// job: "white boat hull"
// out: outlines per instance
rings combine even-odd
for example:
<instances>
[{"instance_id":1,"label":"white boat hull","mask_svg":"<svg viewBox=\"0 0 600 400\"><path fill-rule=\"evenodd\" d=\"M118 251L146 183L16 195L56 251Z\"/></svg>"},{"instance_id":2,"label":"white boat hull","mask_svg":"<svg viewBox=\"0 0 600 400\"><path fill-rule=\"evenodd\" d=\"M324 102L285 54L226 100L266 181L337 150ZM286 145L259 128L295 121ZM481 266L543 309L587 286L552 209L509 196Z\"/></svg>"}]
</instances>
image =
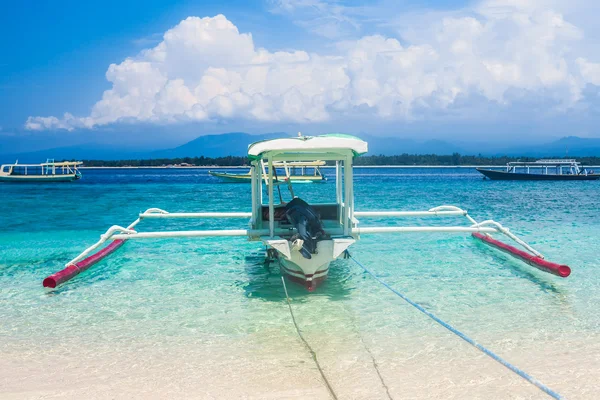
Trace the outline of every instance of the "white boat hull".
<instances>
[{"instance_id":1,"label":"white boat hull","mask_svg":"<svg viewBox=\"0 0 600 400\"><path fill-rule=\"evenodd\" d=\"M295 246L285 239L264 239L265 244L277 251L277 255L280 262L282 271L292 279L304 285L311 291L315 289L317 285L327 277L329 270L330 263L341 256L347 248L356 241L352 238L335 238L317 242L316 253L311 255L310 259L305 258Z\"/></svg>"}]
</instances>

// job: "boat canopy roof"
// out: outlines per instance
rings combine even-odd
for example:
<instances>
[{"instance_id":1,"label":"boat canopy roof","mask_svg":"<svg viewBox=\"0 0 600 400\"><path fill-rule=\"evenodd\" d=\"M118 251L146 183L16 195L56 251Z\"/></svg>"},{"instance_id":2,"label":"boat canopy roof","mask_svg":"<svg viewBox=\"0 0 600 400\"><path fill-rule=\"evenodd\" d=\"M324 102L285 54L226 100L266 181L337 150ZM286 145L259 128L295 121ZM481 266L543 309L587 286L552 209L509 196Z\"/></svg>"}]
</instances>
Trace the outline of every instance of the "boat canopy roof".
<instances>
[{"instance_id":1,"label":"boat canopy roof","mask_svg":"<svg viewBox=\"0 0 600 400\"><path fill-rule=\"evenodd\" d=\"M263 159L271 153L275 153L279 156L283 155L290 156L296 155L301 159L303 155L334 154L342 154L349 150L353 153L354 157L364 154L369 150L366 142L354 136L342 134L327 134L318 136L301 136L260 141L249 145L248 153L248 157L253 160Z\"/></svg>"},{"instance_id":2,"label":"boat canopy roof","mask_svg":"<svg viewBox=\"0 0 600 400\"><path fill-rule=\"evenodd\" d=\"M515 162L509 162L508 165L511 166L543 166L547 165L549 166L572 165L578 165L579 163L574 159L541 159L535 161L527 162L523 162L519 161Z\"/></svg>"}]
</instances>

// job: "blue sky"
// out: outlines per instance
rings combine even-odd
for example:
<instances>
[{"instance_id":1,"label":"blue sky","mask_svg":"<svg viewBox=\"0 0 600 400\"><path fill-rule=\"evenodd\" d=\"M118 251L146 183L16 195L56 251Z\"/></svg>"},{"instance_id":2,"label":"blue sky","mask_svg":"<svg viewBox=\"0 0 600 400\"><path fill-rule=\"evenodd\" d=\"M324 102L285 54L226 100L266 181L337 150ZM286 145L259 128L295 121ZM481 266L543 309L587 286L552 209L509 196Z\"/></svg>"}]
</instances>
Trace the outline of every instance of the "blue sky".
<instances>
[{"instance_id":1,"label":"blue sky","mask_svg":"<svg viewBox=\"0 0 600 400\"><path fill-rule=\"evenodd\" d=\"M155 44L163 32L189 15L213 15L223 12L242 14L237 11L243 8L252 16L259 6L243 1L230 2L226 9L219 5L219 1L108 0L98 1L63 0L53 1L25 0L4 5L0 18L0 32L4 38L14 39L0 41L0 52L3 56L0 62L0 105L4 111L0 117L0 125L7 129L20 127L29 115L47 115L62 114L67 110L79 114L87 112L103 91L111 87L104 77L108 64L117 62L151 44Z\"/></svg>"},{"instance_id":2,"label":"blue sky","mask_svg":"<svg viewBox=\"0 0 600 400\"><path fill-rule=\"evenodd\" d=\"M316 133L329 130L391 135L466 140L491 132L484 140L543 140L569 135L598 137L600 78L599 33L592 16L599 6L589 1L500 0L462 1L384 1L374 2L316 0L220 1L24 1L6 4L0 17L0 76L0 151L6 153L25 139L35 148L70 143L103 142L109 144L117 138L147 146L184 141L200 134L231 131L266 132L279 131ZM510 132L498 133L498 126L510 126Z\"/></svg>"}]
</instances>

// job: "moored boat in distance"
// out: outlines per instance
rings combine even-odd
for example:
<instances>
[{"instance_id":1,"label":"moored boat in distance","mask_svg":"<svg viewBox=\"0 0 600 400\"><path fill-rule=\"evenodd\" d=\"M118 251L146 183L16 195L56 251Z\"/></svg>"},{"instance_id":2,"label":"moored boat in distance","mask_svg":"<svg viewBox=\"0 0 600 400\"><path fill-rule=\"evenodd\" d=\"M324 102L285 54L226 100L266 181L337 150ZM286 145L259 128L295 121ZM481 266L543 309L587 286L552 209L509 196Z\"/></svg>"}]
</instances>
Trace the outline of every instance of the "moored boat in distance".
<instances>
[{"instance_id":1,"label":"moored boat in distance","mask_svg":"<svg viewBox=\"0 0 600 400\"><path fill-rule=\"evenodd\" d=\"M542 159L531 162L509 162L506 166L506 170L501 170L482 168L476 168L484 177L493 180L551 180L555 181L588 180L596 180L600 179L600 174L596 174L593 170L589 170L582 167L580 163L573 159Z\"/></svg>"},{"instance_id":2,"label":"moored boat in distance","mask_svg":"<svg viewBox=\"0 0 600 400\"><path fill-rule=\"evenodd\" d=\"M80 179L82 175L78 168L83 163L78 161L74 162L56 162L52 159L48 159L45 163L37 164L18 164L18 161L13 164L5 164L0 167L0 182L22 182L26 183L53 182L68 182Z\"/></svg>"},{"instance_id":3,"label":"moored boat in distance","mask_svg":"<svg viewBox=\"0 0 600 400\"><path fill-rule=\"evenodd\" d=\"M280 183L286 181L290 181L294 183L319 183L326 182L327 178L323 174L320 168L325 165L325 161L297 162L284 162L273 163L275 179L275 183ZM250 183L252 178L250 171L244 174L234 174L225 172L207 171L210 175L218 178L226 182L235 183ZM263 179L267 180L267 175L268 166L263 164L261 168L263 172ZM276 169L281 170L278 175Z\"/></svg>"}]
</instances>

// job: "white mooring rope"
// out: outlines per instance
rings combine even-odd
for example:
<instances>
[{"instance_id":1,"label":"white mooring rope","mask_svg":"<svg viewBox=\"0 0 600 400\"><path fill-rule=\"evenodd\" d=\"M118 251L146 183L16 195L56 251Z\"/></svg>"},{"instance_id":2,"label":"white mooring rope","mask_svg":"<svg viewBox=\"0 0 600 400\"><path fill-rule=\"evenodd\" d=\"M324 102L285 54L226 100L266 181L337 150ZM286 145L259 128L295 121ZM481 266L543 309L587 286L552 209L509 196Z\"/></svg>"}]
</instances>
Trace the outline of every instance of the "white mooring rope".
<instances>
[{"instance_id":1,"label":"white mooring rope","mask_svg":"<svg viewBox=\"0 0 600 400\"><path fill-rule=\"evenodd\" d=\"M554 399L564 399L562 396L519 368L511 364L490 350L480 344L446 322L436 316L417 303L413 301L405 295L393 288L378 277L361 263L348 253L346 254L359 266L381 284L388 289L427 316L465 341L473 346L518 375L529 382L534 385Z\"/></svg>"}]
</instances>

